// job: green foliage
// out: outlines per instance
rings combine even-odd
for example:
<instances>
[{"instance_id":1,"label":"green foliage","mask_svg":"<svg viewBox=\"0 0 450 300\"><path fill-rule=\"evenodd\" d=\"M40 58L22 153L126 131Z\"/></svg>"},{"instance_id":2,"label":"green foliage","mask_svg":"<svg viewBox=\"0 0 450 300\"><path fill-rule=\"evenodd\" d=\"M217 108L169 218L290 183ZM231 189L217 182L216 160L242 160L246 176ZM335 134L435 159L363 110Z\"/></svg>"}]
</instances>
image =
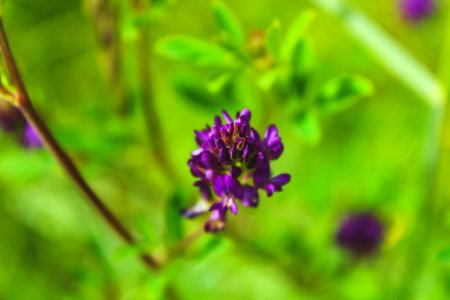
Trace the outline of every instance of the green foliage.
<instances>
[{"instance_id":1,"label":"green foliage","mask_svg":"<svg viewBox=\"0 0 450 300\"><path fill-rule=\"evenodd\" d=\"M272 22L272 23L267 29L265 33L265 45L268 51L272 57L276 62L279 60L280 56L281 34L281 22L277 19Z\"/></svg>"},{"instance_id":2,"label":"green foliage","mask_svg":"<svg viewBox=\"0 0 450 300\"><path fill-rule=\"evenodd\" d=\"M41 0L3 1L4 22L10 43L33 102L55 136L106 204L138 239L138 244L126 247L82 198L48 151L23 151L17 138L0 131L0 299L130 299L157 300L168 298L169 287L182 299L252 300L267 299L431 299L448 299L450 294L448 224L449 209L444 197L433 204L428 188L433 185L427 153L437 153L435 135L439 131L429 109L415 100L418 96L434 104L441 91L429 69L445 66L438 60L445 14L440 12L418 25L403 24L388 2L355 0L342 6L341 1L315 0L315 3L338 3L335 17L318 11L314 22L309 2L282 3L274 0L214 2L211 18L209 1L181 1L167 9L172 1L136 1L152 6L138 12L133 10L130 2L115 0L107 3L120 6L120 49L107 49L118 54L117 73L108 74L93 25L77 1ZM208 214L190 221L179 218L179 210L199 195L186 163L195 145L193 130L204 128L224 108L232 113L246 106L252 110L252 124L259 130L276 123L285 147L282 157L273 164L272 175L287 171L293 179L283 192L269 199L262 193L258 209L242 208L237 216L229 215L227 231L216 235L200 235L172 260L171 248L200 230ZM382 216L387 231L382 249L372 256L355 259L336 245L335 232L343 217L354 210L375 210ZM141 29L148 29L151 44L161 56L148 53L150 76L144 85L140 77L141 65L136 51ZM145 103L135 96L150 90L163 137L155 142L143 119ZM144 249L169 264L160 271L148 272L138 257ZM152 149L158 144L177 175L167 177ZM116 110L112 100L121 96L131 109L126 112ZM346 113L342 110L371 95L377 87L377 101L361 101ZM2 67L1 83L9 89L13 88ZM382 26L357 11L358 7L369 12ZM249 50L249 36L255 37L254 49Z\"/></svg>"},{"instance_id":3,"label":"green foliage","mask_svg":"<svg viewBox=\"0 0 450 300\"><path fill-rule=\"evenodd\" d=\"M302 39L305 35L315 16L315 13L312 11L306 11L301 13L300 13L289 27L288 31L282 43L282 47L281 52L282 58L287 61L293 56L293 54L297 47L298 43L300 43Z\"/></svg>"},{"instance_id":4,"label":"green foliage","mask_svg":"<svg viewBox=\"0 0 450 300\"><path fill-rule=\"evenodd\" d=\"M211 111L219 108L221 103L218 99L218 96L204 85L203 83L196 79L187 76L183 76L179 75L174 81L175 88L180 95L187 101L197 107L203 109ZM215 86L210 89L215 90Z\"/></svg>"},{"instance_id":5,"label":"green foliage","mask_svg":"<svg viewBox=\"0 0 450 300\"><path fill-rule=\"evenodd\" d=\"M197 39L192 37L179 35L165 38L159 41L156 46L156 51L160 54L170 58L195 64L200 66L209 67L234 68L236 64L235 59L231 53L217 45Z\"/></svg>"},{"instance_id":6,"label":"green foliage","mask_svg":"<svg viewBox=\"0 0 450 300\"><path fill-rule=\"evenodd\" d=\"M295 118L297 132L300 136L302 138L307 142L311 144L317 144L321 137L321 129L320 124L317 113L312 110L308 111L303 111L298 114Z\"/></svg>"},{"instance_id":7,"label":"green foliage","mask_svg":"<svg viewBox=\"0 0 450 300\"><path fill-rule=\"evenodd\" d=\"M373 86L371 82L360 76L348 76L330 80L322 87L315 101L315 105L322 110L332 112L339 111L346 108L362 98L370 96L373 92Z\"/></svg>"},{"instance_id":8,"label":"green foliage","mask_svg":"<svg viewBox=\"0 0 450 300\"><path fill-rule=\"evenodd\" d=\"M166 218L167 239L170 245L174 243L174 242L179 241L183 236L183 232L182 219L180 216L181 211L185 206L187 202L185 193L181 189L176 189L174 193L166 203L165 213L166 211L165 220Z\"/></svg>"},{"instance_id":9,"label":"green foliage","mask_svg":"<svg viewBox=\"0 0 450 300\"><path fill-rule=\"evenodd\" d=\"M215 1L213 4L212 9L215 23L219 32L220 37L227 43L229 43L237 47L242 48L245 42L245 34L243 28L234 14L222 1Z\"/></svg>"},{"instance_id":10,"label":"green foliage","mask_svg":"<svg viewBox=\"0 0 450 300\"><path fill-rule=\"evenodd\" d=\"M308 82L312 74L313 68L313 58L312 49L310 44L307 39L301 39L296 45L293 51L290 62L292 70L291 79L291 83L295 92L300 96L304 95Z\"/></svg>"}]
</instances>

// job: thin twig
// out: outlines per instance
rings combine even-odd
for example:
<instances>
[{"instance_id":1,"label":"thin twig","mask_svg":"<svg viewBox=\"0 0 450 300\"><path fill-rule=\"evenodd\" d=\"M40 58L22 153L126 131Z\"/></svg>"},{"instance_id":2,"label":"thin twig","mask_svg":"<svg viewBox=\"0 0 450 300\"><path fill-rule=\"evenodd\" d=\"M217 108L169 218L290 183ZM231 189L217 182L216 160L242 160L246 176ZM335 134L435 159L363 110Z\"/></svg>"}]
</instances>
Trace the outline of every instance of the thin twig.
<instances>
[{"instance_id":1,"label":"thin twig","mask_svg":"<svg viewBox=\"0 0 450 300\"><path fill-rule=\"evenodd\" d=\"M8 71L12 81L17 90L16 97L18 107L21 109L27 121L31 123L43 141L46 146L57 160L86 198L96 209L110 227L126 242L131 245L134 245L136 241L131 234L122 224L97 195L89 185L70 158L55 139L36 111L31 101L24 83L18 69L10 48L3 25L2 19L0 17L0 49L2 54ZM152 270L160 268L159 262L154 258L147 254L141 254L142 261Z\"/></svg>"}]
</instances>

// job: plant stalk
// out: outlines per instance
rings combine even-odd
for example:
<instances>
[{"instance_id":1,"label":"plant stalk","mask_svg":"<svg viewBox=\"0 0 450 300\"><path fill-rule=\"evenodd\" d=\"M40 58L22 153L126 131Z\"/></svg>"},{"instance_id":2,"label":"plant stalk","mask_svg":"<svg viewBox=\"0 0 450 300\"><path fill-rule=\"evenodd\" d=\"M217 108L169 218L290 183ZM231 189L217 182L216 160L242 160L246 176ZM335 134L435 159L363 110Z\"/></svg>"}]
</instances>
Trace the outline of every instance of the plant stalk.
<instances>
[{"instance_id":1,"label":"plant stalk","mask_svg":"<svg viewBox=\"0 0 450 300\"><path fill-rule=\"evenodd\" d=\"M137 242L135 239L114 214L104 203L89 185L68 155L62 148L56 140L44 122L37 113L32 103L13 56L7 38L4 28L2 19L0 17L0 49L5 62L6 67L13 83L16 88L16 104L22 111L27 121L31 123L34 128L38 133L45 145L50 151L75 184L84 195L88 202L93 205L96 210L110 227L128 244L133 245ZM149 269L155 270L159 268L160 264L155 258L148 254L142 254L141 259Z\"/></svg>"}]
</instances>

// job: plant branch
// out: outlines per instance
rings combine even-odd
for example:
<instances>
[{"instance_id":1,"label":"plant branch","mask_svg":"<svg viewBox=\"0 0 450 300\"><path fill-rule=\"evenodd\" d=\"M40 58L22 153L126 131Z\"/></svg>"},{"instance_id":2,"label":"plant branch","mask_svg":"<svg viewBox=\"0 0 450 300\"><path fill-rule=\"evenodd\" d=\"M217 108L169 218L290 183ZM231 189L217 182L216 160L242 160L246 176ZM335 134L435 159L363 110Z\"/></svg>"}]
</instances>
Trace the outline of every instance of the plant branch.
<instances>
[{"instance_id":1,"label":"plant branch","mask_svg":"<svg viewBox=\"0 0 450 300\"><path fill-rule=\"evenodd\" d=\"M16 95L17 106L21 109L27 121L31 123L43 141L46 146L64 169L75 184L85 196L87 200L91 203L106 222L125 242L131 245L135 244L136 240L107 206L103 202L90 186L81 174L73 162L56 140L36 111L31 101L24 83L12 54L5 32L2 19L0 17L0 49L2 54L9 74L13 83L17 90ZM140 259L151 269L158 269L160 266L158 261L150 255L142 254Z\"/></svg>"}]
</instances>

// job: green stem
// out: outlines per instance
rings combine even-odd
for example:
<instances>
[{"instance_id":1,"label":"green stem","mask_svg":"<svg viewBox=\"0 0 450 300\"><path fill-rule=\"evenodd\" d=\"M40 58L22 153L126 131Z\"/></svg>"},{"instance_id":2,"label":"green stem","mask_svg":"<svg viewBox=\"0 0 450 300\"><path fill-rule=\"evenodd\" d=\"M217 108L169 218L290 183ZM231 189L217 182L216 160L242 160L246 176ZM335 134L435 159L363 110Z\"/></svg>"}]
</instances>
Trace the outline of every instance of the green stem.
<instances>
[{"instance_id":1,"label":"green stem","mask_svg":"<svg viewBox=\"0 0 450 300\"><path fill-rule=\"evenodd\" d=\"M447 103L448 99L448 93L450 62L448 55L450 48L450 9L447 13L446 26L444 32L443 41L437 74L439 80L441 84L442 95L444 100L441 106L433 107L431 111L429 126L429 145L427 145L425 179L429 182L422 205L416 215L420 215L422 220L418 233L417 242L416 246L422 248L412 258L411 262L414 267L414 272L411 273L413 277L407 293L413 294L417 279L426 264L426 260L431 254L432 246L437 237L440 233L441 226L445 219L445 215L449 209L450 197L450 186L447 181L450 177L450 109Z\"/></svg>"},{"instance_id":2,"label":"green stem","mask_svg":"<svg viewBox=\"0 0 450 300\"><path fill-rule=\"evenodd\" d=\"M0 49L4 59L8 71L12 81L17 90L16 98L17 102L17 106L21 109L27 121L31 123L43 141L46 146L50 151L85 197L94 207L100 215L113 230L128 244L133 245L137 242L130 233L113 213L104 203L88 184L75 165L53 136L34 108L11 51L4 28L2 19L0 17ZM158 260L147 254L142 254L141 259L150 270L158 269L160 266Z\"/></svg>"},{"instance_id":3,"label":"green stem","mask_svg":"<svg viewBox=\"0 0 450 300\"><path fill-rule=\"evenodd\" d=\"M125 91L126 89L124 80L125 74L122 62L122 43L120 35L120 21L119 8L109 0L85 0L86 11L92 22L93 28L99 44L100 52L99 58L108 82L109 89L111 90L115 100L114 106L121 114L126 113L129 105Z\"/></svg>"},{"instance_id":4,"label":"green stem","mask_svg":"<svg viewBox=\"0 0 450 300\"><path fill-rule=\"evenodd\" d=\"M150 55L152 51L150 40L150 33L147 23L140 26L139 38L137 44L137 53L139 73L139 85L143 109L147 130L152 146L152 150L157 162L167 178L172 182L178 178L177 174L172 167L166 154L164 138L163 139L162 129L155 106L155 98L154 98L152 81L150 69L151 64L150 59ZM148 8L138 0L134 0L133 3L134 8L137 14Z\"/></svg>"}]
</instances>

